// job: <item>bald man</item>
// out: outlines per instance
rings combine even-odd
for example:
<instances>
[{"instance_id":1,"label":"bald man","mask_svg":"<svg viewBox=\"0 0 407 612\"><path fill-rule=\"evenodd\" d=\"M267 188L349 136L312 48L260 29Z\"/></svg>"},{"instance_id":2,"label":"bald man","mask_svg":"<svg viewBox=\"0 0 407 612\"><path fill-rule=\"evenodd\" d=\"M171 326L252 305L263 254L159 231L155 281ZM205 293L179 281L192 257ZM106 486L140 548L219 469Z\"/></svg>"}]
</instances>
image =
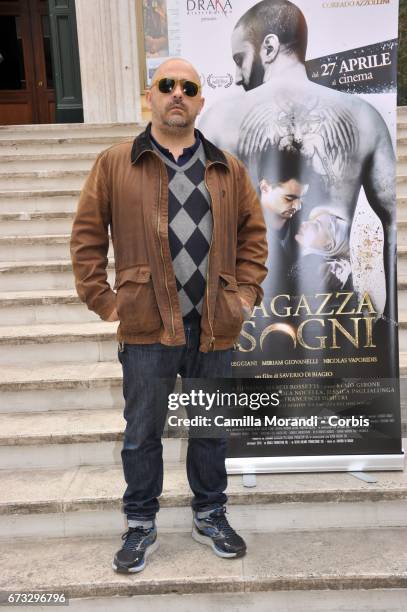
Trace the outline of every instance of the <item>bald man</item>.
<instances>
[{"instance_id":1,"label":"bald man","mask_svg":"<svg viewBox=\"0 0 407 612\"><path fill-rule=\"evenodd\" d=\"M173 59L160 65L145 98L152 114L152 121L134 141L114 145L99 155L82 191L72 230L71 254L78 296L105 321L120 321L117 332L119 360L123 369L124 416L126 420L122 456L124 475L127 485L122 501L129 528L122 536L124 544L114 557L113 570L123 573L137 573L144 569L147 558L158 546L155 520L163 483L162 434L166 418L168 402L178 375L184 378L184 391L193 389L191 379L231 378L232 350L238 339L244 319L263 298L261 284L266 275L267 246L265 225L260 203L243 164L234 157L216 147L193 126L204 104L199 76L193 66L181 59ZM206 438L189 436L187 456L187 474L192 493L192 536L198 542L208 546L221 558L233 558L246 554L246 543L230 526L226 517L226 438L212 430ZM110 225L116 268L115 293L107 282L106 268ZM208 415L203 406L198 408L198 415Z\"/></svg>"}]
</instances>

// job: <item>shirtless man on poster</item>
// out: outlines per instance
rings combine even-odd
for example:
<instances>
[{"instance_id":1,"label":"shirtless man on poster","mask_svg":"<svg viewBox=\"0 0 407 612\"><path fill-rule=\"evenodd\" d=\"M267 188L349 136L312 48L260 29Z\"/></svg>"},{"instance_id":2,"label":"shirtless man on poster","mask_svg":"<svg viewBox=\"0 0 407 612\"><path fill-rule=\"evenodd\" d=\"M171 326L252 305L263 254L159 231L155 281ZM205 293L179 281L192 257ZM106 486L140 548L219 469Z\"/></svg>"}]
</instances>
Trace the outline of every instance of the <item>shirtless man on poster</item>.
<instances>
[{"instance_id":1,"label":"shirtless man on poster","mask_svg":"<svg viewBox=\"0 0 407 612\"><path fill-rule=\"evenodd\" d=\"M381 221L384 232L384 268L386 280L386 296L385 317L393 321L396 317L396 250L395 191L395 156L389 132L380 114L368 103L355 95L342 93L308 81L305 65L307 42L307 25L304 15L297 6L288 0L263 0L247 11L238 21L232 34L232 51L236 69L236 84L242 86L246 92L215 104L204 114L199 127L207 137L245 162L254 183L258 185L256 159L269 146L301 152L311 165L316 179L312 194L312 206L322 206L352 223L361 187L365 190L368 202Z\"/></svg>"}]
</instances>

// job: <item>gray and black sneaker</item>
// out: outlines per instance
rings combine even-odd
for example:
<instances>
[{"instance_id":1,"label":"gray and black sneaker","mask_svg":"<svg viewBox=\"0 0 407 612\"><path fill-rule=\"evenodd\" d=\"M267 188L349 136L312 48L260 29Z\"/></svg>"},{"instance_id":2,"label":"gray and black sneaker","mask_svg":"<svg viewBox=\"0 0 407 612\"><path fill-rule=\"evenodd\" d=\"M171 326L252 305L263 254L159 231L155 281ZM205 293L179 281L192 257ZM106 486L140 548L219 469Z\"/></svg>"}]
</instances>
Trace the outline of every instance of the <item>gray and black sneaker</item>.
<instances>
[{"instance_id":1,"label":"gray and black sneaker","mask_svg":"<svg viewBox=\"0 0 407 612\"><path fill-rule=\"evenodd\" d=\"M121 537L125 542L123 546L115 555L112 565L113 569L120 573L134 573L142 571L146 564L146 560L154 551L158 549L157 532L155 524L152 527L146 528L142 526L130 527Z\"/></svg>"},{"instance_id":2,"label":"gray and black sneaker","mask_svg":"<svg viewBox=\"0 0 407 612\"><path fill-rule=\"evenodd\" d=\"M244 541L234 530L229 524L226 515L226 507L221 507L205 512L194 512L192 535L193 539L200 543L210 546L217 555L224 558L233 558L243 556L246 552L246 545Z\"/></svg>"}]
</instances>

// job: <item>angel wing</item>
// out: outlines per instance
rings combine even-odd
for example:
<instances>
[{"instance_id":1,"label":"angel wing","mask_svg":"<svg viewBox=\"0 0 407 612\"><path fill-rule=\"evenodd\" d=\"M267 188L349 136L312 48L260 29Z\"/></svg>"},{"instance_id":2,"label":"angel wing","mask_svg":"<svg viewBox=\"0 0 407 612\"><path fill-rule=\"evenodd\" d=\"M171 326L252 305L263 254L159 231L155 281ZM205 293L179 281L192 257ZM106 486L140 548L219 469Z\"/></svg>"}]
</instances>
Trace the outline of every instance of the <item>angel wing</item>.
<instances>
[{"instance_id":1,"label":"angel wing","mask_svg":"<svg viewBox=\"0 0 407 612\"><path fill-rule=\"evenodd\" d=\"M319 110L321 118L321 133L327 155L332 164L338 163L338 168L340 173L348 163L353 155L357 151L359 144L359 132L355 121L351 113L346 109L335 106L321 106Z\"/></svg>"},{"instance_id":2,"label":"angel wing","mask_svg":"<svg viewBox=\"0 0 407 612\"><path fill-rule=\"evenodd\" d=\"M244 118L241 124L239 132L238 151L238 155L241 160L246 159L264 150L270 145L278 144L279 140L279 126L276 111L270 104L261 104L250 111Z\"/></svg>"},{"instance_id":3,"label":"angel wing","mask_svg":"<svg viewBox=\"0 0 407 612\"><path fill-rule=\"evenodd\" d=\"M313 99L306 102L295 102L287 100L287 104L283 107L280 100L279 107L271 104L262 104L252 110L246 115L241 123L238 146L238 156L243 160L248 159L260 153L269 146L283 146L294 146L299 151L303 150L305 156L311 158L317 153L325 172L332 181L337 174L342 174L343 169L357 150L359 143L359 132L355 121L349 110L332 105L323 105L320 101Z\"/></svg>"}]
</instances>

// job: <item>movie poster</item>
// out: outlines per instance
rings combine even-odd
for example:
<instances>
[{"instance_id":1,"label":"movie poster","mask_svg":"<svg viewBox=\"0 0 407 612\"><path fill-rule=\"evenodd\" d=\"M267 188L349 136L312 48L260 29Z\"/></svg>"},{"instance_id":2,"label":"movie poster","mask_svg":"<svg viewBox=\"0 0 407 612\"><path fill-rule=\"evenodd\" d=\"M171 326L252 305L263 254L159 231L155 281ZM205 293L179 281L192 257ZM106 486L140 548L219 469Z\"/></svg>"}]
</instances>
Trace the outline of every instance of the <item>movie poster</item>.
<instances>
[{"instance_id":1,"label":"movie poster","mask_svg":"<svg viewBox=\"0 0 407 612\"><path fill-rule=\"evenodd\" d=\"M238 157L246 165L260 199L267 226L269 252L262 304L256 307L250 320L245 321L232 364L239 388L279 393L281 400L274 413L275 424L265 426L261 407L254 415L260 424L231 433L230 458L257 458L273 457L375 455L402 457L400 422L396 261L396 93L398 17L398 0L262 0L184 0L181 13L182 55L200 69L206 105L197 125L211 141ZM368 459L360 465L368 470ZM383 468L391 465L383 458Z\"/></svg>"},{"instance_id":2,"label":"movie poster","mask_svg":"<svg viewBox=\"0 0 407 612\"><path fill-rule=\"evenodd\" d=\"M180 16L180 5L178 0L142 0L143 18L144 42L146 65L146 86L150 86L152 76L156 68L168 57L181 55Z\"/></svg>"}]
</instances>

